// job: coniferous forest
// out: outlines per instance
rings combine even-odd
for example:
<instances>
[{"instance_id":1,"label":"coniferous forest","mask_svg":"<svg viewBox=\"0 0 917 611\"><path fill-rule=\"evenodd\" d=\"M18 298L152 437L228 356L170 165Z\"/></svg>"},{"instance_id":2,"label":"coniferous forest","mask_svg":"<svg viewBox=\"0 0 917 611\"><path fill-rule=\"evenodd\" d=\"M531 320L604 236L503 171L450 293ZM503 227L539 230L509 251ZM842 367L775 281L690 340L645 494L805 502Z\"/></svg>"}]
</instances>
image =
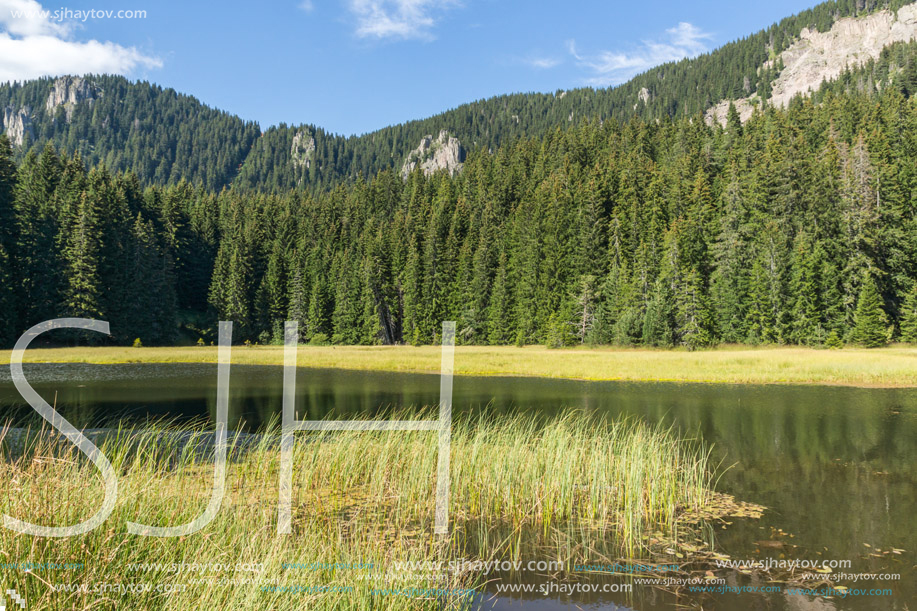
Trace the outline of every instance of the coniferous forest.
<instances>
[{"instance_id":1,"label":"coniferous forest","mask_svg":"<svg viewBox=\"0 0 917 611\"><path fill-rule=\"evenodd\" d=\"M131 82L120 76L94 75L85 78L93 100L69 106L45 106L55 78L0 85L0 110L28 110L31 126L14 152L18 162L30 151L40 153L46 143L81 156L88 165L105 164L111 171L133 171L144 186L174 184L183 179L215 191L226 188L282 193L294 189L320 194L341 184L388 169L397 169L425 135L447 130L470 150L494 151L521 138L543 138L553 130L598 118L625 122L636 116L648 122L665 117L687 119L721 101L756 94L764 100L770 95L772 82L783 68L778 55L798 39L803 27L825 32L840 18L864 16L879 10L896 10L914 0L830 0L698 57L662 64L616 87L598 89L587 87L549 93L515 93L472 102L430 117L390 126L367 134L344 137L311 124L293 126L282 124L262 130L257 124L207 106L195 98L145 82ZM897 65L893 79L917 88L917 54L911 48ZM297 135L313 143L314 149L301 152L299 159L294 158L293 147ZM778 58L774 65L765 65L766 60Z\"/></svg>"},{"instance_id":2,"label":"coniferous forest","mask_svg":"<svg viewBox=\"0 0 917 611\"><path fill-rule=\"evenodd\" d=\"M271 194L238 189L217 191L185 182L148 186L131 172L113 172L48 146L17 161L6 137L0 139L0 341L6 346L33 323L66 316L108 319L115 342L155 344L213 342L217 320L235 320L238 341L280 342L283 320L299 320L303 341L354 344L435 342L441 320L457 320L458 341L470 344L603 344L702 347L723 343L879 346L893 340L917 341L917 103L907 84L873 86L884 65L879 61L781 109L769 107L742 124L733 108L726 127L707 125L700 114L680 119L583 121L536 138L519 138L492 151L472 150L461 173L401 176L392 169L316 194L298 190Z\"/></svg>"}]
</instances>

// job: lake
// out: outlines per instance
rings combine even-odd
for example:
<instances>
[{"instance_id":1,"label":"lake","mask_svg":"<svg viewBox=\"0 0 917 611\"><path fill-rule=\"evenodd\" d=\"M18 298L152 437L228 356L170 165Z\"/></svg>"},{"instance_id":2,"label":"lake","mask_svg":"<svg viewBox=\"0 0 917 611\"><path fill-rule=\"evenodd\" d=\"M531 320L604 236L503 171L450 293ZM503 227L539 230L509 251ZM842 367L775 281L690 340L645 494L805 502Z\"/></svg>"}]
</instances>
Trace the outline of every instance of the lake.
<instances>
[{"instance_id":1,"label":"lake","mask_svg":"<svg viewBox=\"0 0 917 611\"><path fill-rule=\"evenodd\" d=\"M860 588L892 587L895 595L818 599L809 596L724 594L703 602L705 609L889 610L917 607L917 389L869 389L805 386L765 386L596 382L509 377L454 378L454 410L554 414L571 408L609 417L626 415L675 426L683 435L699 437L714 447L714 455L724 466L718 489L768 508L761 520L735 520L726 530L716 530L717 547L734 558L798 558L851 559L850 573L900 573L901 581L862 581ZM168 417L185 421L213 417L216 399L216 365L181 364L96 366L81 365L25 365L26 375L38 392L61 411L76 426L97 426L124 416L136 419ZM308 369L298 370L297 407L300 418L371 416L385 408L436 405L440 379L435 375ZM282 371L280 367L232 366L229 420L235 428L256 429L280 412ZM526 596L487 601L487 609L675 609L673 596L647 588L630 598L617 594ZM15 416L30 414L10 381L8 368L0 371L0 414ZM776 551L758 548L754 542L771 539L771 529L782 529L795 547ZM906 550L901 554L869 554L894 548Z\"/></svg>"}]
</instances>

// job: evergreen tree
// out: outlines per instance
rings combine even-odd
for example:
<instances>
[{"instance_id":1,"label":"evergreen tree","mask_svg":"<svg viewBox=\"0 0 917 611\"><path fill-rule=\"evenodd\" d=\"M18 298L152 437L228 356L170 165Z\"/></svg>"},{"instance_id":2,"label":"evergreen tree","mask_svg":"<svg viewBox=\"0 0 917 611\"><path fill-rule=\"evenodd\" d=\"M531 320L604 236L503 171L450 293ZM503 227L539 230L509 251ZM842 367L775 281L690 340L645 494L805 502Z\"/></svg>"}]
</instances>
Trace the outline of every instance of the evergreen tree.
<instances>
[{"instance_id":1,"label":"evergreen tree","mask_svg":"<svg viewBox=\"0 0 917 611\"><path fill-rule=\"evenodd\" d=\"M851 332L851 341L869 348L884 346L887 342L887 318L882 306L881 298L875 283L871 276L867 276L864 280L858 296L853 328Z\"/></svg>"},{"instance_id":2,"label":"evergreen tree","mask_svg":"<svg viewBox=\"0 0 917 611\"><path fill-rule=\"evenodd\" d=\"M15 271L16 253L15 255L16 221L14 200L16 172L11 145L6 135L0 135L0 346L10 345L22 330L20 326L16 289L19 284Z\"/></svg>"},{"instance_id":3,"label":"evergreen tree","mask_svg":"<svg viewBox=\"0 0 917 611\"><path fill-rule=\"evenodd\" d=\"M792 297L795 301L792 309L790 338L797 343L822 343L824 332L821 322L822 310L819 293L820 279L818 275L820 262L825 255L822 251L814 249L811 240L807 234L801 233L797 237L794 255L793 270L790 289Z\"/></svg>"},{"instance_id":4,"label":"evergreen tree","mask_svg":"<svg viewBox=\"0 0 917 611\"><path fill-rule=\"evenodd\" d=\"M63 313L70 317L96 319L102 317L101 305L103 288L98 269L101 245L99 241L99 229L101 221L97 204L85 192L80 201L75 220L64 255L67 266L66 280L67 284L64 292Z\"/></svg>"},{"instance_id":5,"label":"evergreen tree","mask_svg":"<svg viewBox=\"0 0 917 611\"><path fill-rule=\"evenodd\" d=\"M902 305L900 329L902 341L913 343L917 343L917 282L914 287L908 292Z\"/></svg>"}]
</instances>

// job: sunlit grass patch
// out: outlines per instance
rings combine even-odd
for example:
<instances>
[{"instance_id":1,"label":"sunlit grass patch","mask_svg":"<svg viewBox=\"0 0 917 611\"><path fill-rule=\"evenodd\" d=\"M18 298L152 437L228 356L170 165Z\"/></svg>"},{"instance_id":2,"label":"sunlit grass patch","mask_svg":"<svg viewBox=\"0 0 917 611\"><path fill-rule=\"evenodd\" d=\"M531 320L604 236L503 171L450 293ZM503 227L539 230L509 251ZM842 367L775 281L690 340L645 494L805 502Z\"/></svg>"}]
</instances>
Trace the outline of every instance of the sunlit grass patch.
<instances>
[{"instance_id":1,"label":"sunlit grass patch","mask_svg":"<svg viewBox=\"0 0 917 611\"><path fill-rule=\"evenodd\" d=\"M80 573L16 575L16 587L43 609L100 608L99 595L91 592L53 592L52 583L144 583L184 585L181 591L133 594L129 605L151 609L207 607L293 609L348 609L461 608L469 600L380 596L372 589L391 587L395 562L447 561L457 558L494 559L549 558L569 565L590 555L637 557L649 553L648 534L659 532L670 538L684 516L704 511L711 499L712 475L707 452L700 444L679 439L669 430L631 420L604 422L576 413L540 422L523 416L457 419L452 432L451 533L445 537L433 535L437 443L430 432L323 432L298 435L294 458L293 533L287 537L276 534L280 458L277 430L266 430L256 443L234 450L228 469L227 495L215 520L198 534L165 540L127 534L127 521L162 527L189 522L207 507L214 472L206 451L189 450L189 444L170 446L164 431L111 435L99 442L119 475L119 501L106 524L89 534L68 539L42 539L0 530L0 550L7 560L83 563ZM96 468L67 444L52 444L46 434L25 455L0 462L0 480L11 484L0 504L2 513L42 525L66 525L89 518L101 505L102 484ZM257 573L185 574L158 568L131 571L131 564L202 563L247 564L262 567ZM415 575L407 585L420 588L473 588L481 585L483 575L463 573ZM374 569L299 571L283 570L283 563L371 563ZM336 587L341 591L317 593L270 591L271 586Z\"/></svg>"}]
</instances>

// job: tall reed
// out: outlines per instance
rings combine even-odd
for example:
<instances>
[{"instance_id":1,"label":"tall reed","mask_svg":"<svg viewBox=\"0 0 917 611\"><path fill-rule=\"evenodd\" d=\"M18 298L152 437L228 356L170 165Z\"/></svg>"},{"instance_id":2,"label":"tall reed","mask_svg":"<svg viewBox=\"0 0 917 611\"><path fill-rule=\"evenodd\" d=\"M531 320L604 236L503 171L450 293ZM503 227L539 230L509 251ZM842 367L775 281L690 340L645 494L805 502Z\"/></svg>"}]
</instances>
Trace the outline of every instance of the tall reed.
<instances>
[{"instance_id":1,"label":"tall reed","mask_svg":"<svg viewBox=\"0 0 917 611\"><path fill-rule=\"evenodd\" d=\"M516 415L497 419L483 416L455 420L452 437L451 531L447 538L433 535L437 448L435 432L326 432L298 435L294 457L293 534L276 535L279 468L278 432L274 426L234 448L228 471L226 499L215 521L198 534L169 540L127 534L127 521L160 526L188 523L203 511L209 498L213 471L206 433L193 442L169 426L139 432L115 429L99 442L119 475L119 500L107 523L90 534L67 539L43 539L0 530L0 563L79 563L79 570L0 570L0 581L24 594L36 609L142 608L147 609L250 608L291 609L432 609L469 607L471 599L453 596L403 596L373 591L406 587L447 590L480 587L485 575L431 571L401 575L395 563L446 561L457 559L544 559L572 563L594 550L638 558L647 532L673 532L681 510L702 507L709 499L711 476L706 450L663 429L632 420L604 422L573 412L547 421ZM103 490L100 472L68 444L54 442L54 435L35 433L24 452L10 456L11 440L0 441L7 458L0 461L1 513L43 525L67 525L89 518L101 505ZM112 591L54 591L57 584L139 584L151 584L153 591L125 596ZM177 571L173 565L233 565L201 574ZM309 570L284 568L284 564L337 563L338 567ZM398 420L428 414L392 414ZM278 591L277 587L300 587L298 592Z\"/></svg>"}]
</instances>

